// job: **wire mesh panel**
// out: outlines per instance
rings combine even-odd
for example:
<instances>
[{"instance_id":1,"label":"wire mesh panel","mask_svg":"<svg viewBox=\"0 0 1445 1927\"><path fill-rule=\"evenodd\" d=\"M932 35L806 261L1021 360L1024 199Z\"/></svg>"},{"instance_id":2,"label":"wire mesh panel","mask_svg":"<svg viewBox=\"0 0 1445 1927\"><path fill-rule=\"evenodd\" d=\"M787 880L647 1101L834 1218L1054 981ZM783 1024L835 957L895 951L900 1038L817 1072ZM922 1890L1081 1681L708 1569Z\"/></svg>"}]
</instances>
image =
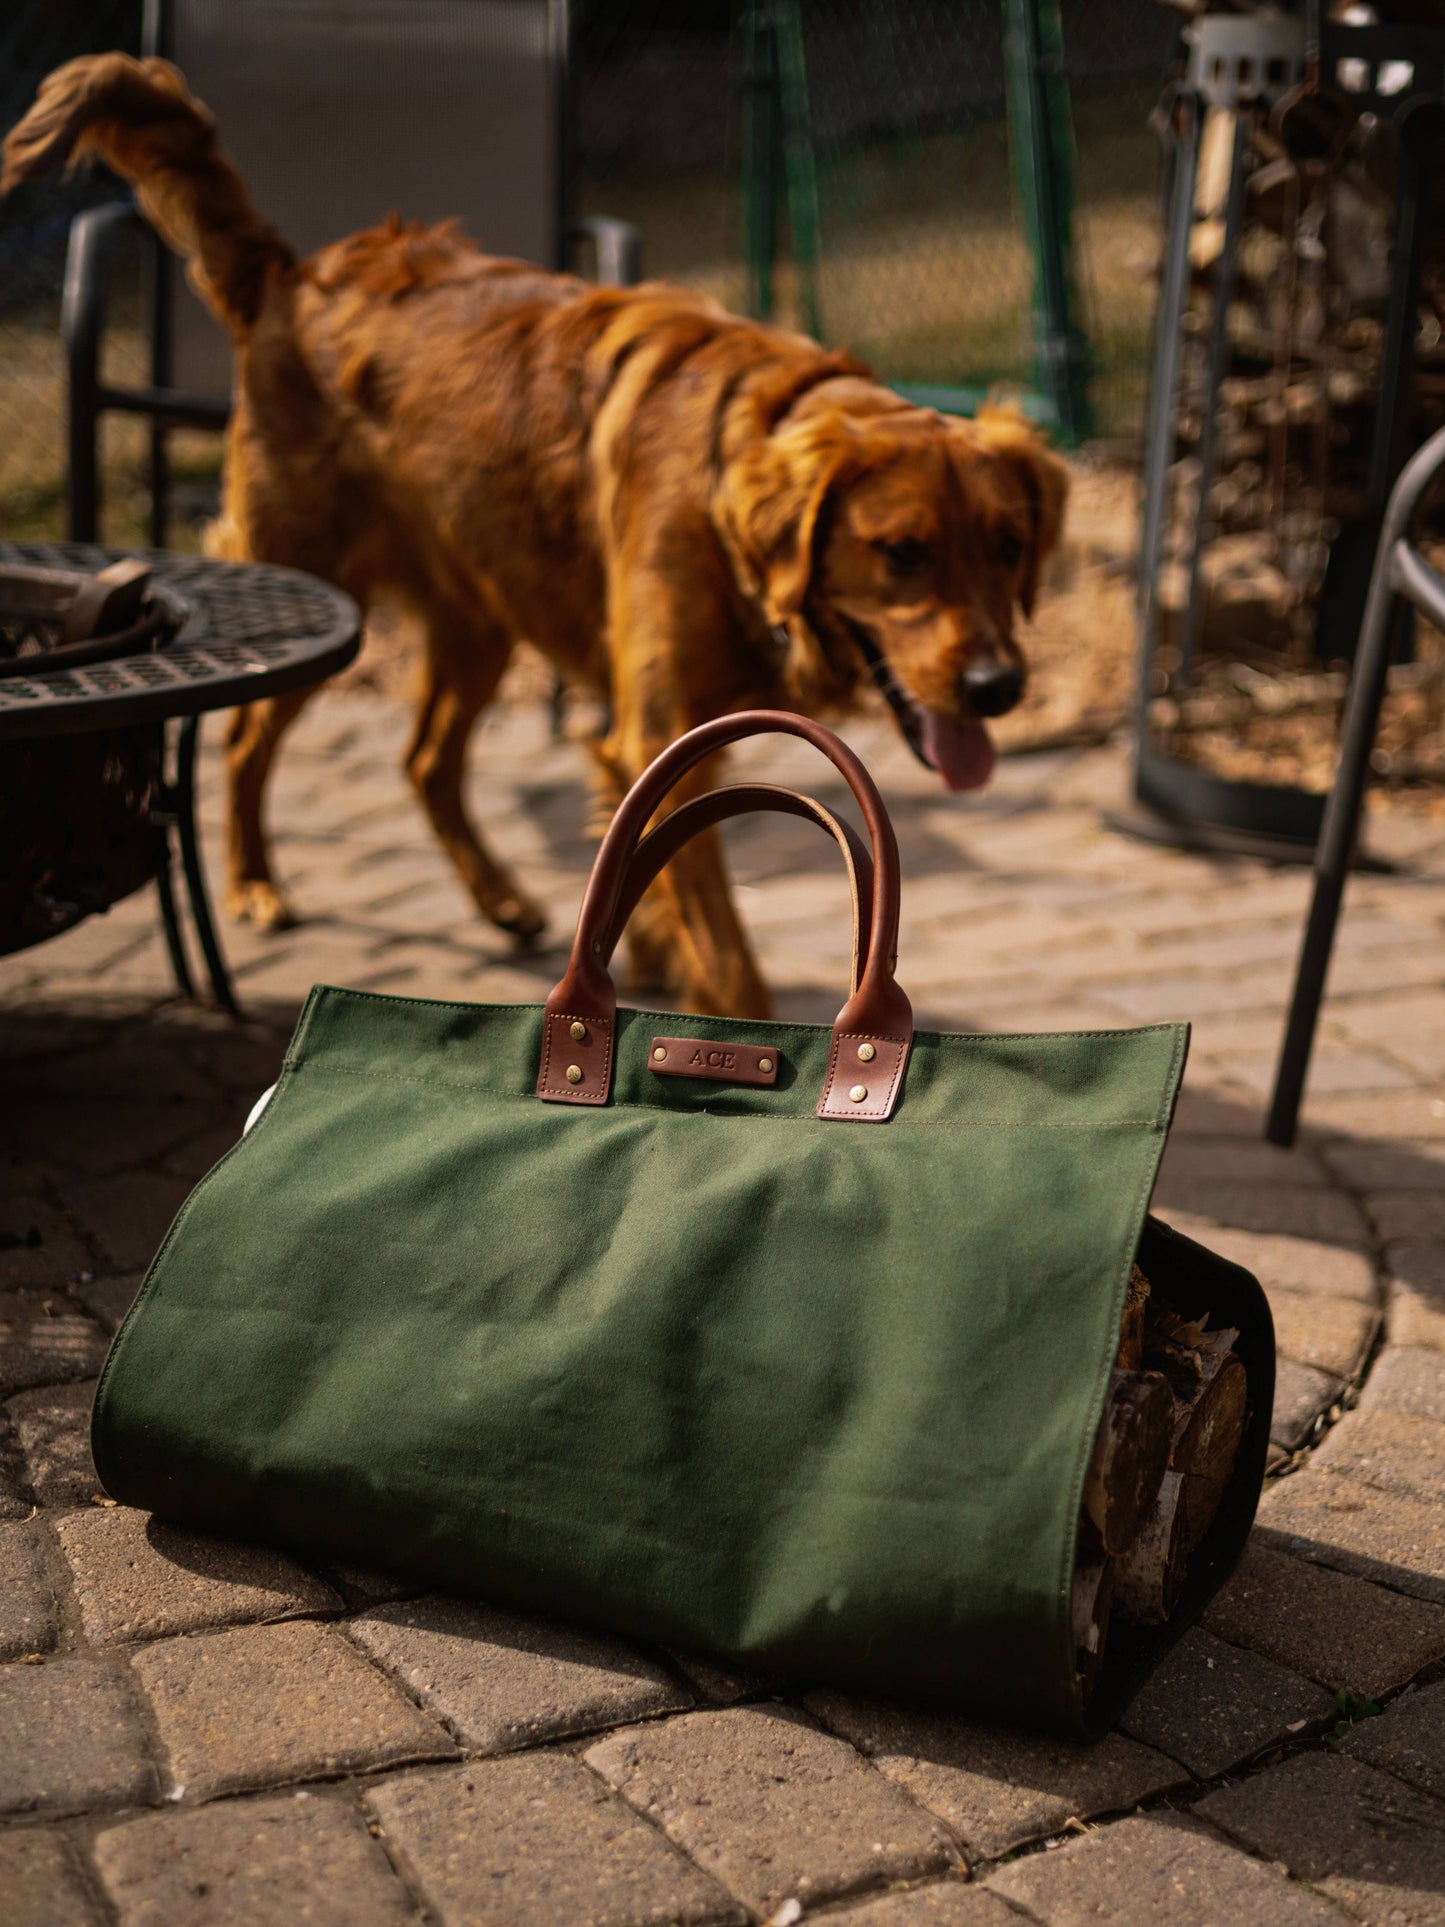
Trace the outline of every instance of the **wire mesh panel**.
<instances>
[{"instance_id":1,"label":"wire mesh panel","mask_svg":"<svg viewBox=\"0 0 1445 1927\"><path fill-rule=\"evenodd\" d=\"M62 357L58 329L62 277L70 219L80 208L114 197L121 191L113 176L89 171L32 182L0 202L0 533L57 534L61 528L65 451ZM140 48L141 0L21 0L18 6L0 6L0 133L20 118L44 76L60 63L79 54L117 48L136 53ZM117 287L108 365L113 375L143 380L146 363L134 272ZM124 425L137 453L144 436L135 424Z\"/></svg>"},{"instance_id":2,"label":"wire mesh panel","mask_svg":"<svg viewBox=\"0 0 1445 1927\"><path fill-rule=\"evenodd\" d=\"M699 287L736 312L764 312L864 354L887 380L937 389L1039 388L1038 259L1022 196L1009 34L1023 9L1058 20L1059 45L1042 53L1069 81L1072 261L1095 431L1132 439L1140 430L1159 238L1156 145L1148 120L1175 43L1178 15L1157 0L909 0L884 8L859 0L572 0L572 79L560 187L581 211L628 217L644 230L649 273ZM87 174L30 185L0 206L0 526L13 534L59 534L62 522L63 392L57 322L67 220L77 208L122 191L110 177ZM142 0L25 0L0 13L0 131L20 116L46 71L76 54L112 47L140 51ZM475 208L479 195L538 206L540 174L524 182L496 161L479 106L449 81L420 118L447 150L453 189L421 199L402 171L388 193L379 182L363 215L462 213L491 245L525 245ZM287 105L246 119L218 96L224 138L246 152L260 207L288 232L296 224L286 172L324 178L338 166L325 132L336 103L297 118L297 90L321 98L330 83L325 64L288 81ZM115 420L105 428L111 537L135 541L144 525L144 426ZM115 291L108 374L135 383L149 374L138 278L129 268ZM373 0L307 0L295 18L335 20L337 47L353 68L365 54L348 24L374 11ZM386 60L370 62L367 100L344 111L367 123L387 113ZM407 11L418 32L467 10L468 0L423 0ZM180 448L181 488L217 459L196 440ZM223 0L180 0L236 36ZM508 0L474 0L477 23L508 14ZM268 0L283 27L292 10Z\"/></svg>"},{"instance_id":3,"label":"wire mesh panel","mask_svg":"<svg viewBox=\"0 0 1445 1927\"><path fill-rule=\"evenodd\" d=\"M700 287L722 301L854 348L892 382L957 393L1039 385L1038 257L1020 187L1017 114L1011 111L1011 25L1022 9L999 0L960 7L943 0L902 0L884 9L863 0L741 0L691 8L661 3L623 8L593 0L576 13L577 171L585 205L632 218L646 233L650 271ZM1136 436L1142 420L1154 270L1159 251L1157 143L1149 119L1177 41L1178 16L1155 0L1062 0L1057 51L1045 44L1043 58L1061 63L1072 99L1069 200L1080 324L1089 336L1095 426L1107 436Z\"/></svg>"}]
</instances>

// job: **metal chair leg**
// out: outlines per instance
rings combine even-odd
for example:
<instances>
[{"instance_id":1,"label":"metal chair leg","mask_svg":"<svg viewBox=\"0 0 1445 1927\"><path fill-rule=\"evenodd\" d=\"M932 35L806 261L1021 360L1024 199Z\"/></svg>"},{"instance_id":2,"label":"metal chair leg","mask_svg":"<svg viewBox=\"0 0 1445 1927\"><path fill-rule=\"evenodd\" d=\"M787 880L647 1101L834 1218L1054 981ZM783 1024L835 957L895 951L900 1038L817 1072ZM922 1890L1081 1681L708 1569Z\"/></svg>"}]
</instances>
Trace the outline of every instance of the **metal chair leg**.
<instances>
[{"instance_id":1,"label":"metal chair leg","mask_svg":"<svg viewBox=\"0 0 1445 1927\"><path fill-rule=\"evenodd\" d=\"M216 1002L229 1015L239 1018L243 1014L236 1000L228 969L214 930L194 815L195 788L194 773L200 718L188 716L182 720L178 736L176 778L174 787L176 820L182 860L193 919Z\"/></svg>"},{"instance_id":2,"label":"metal chair leg","mask_svg":"<svg viewBox=\"0 0 1445 1927\"><path fill-rule=\"evenodd\" d=\"M1387 680L1395 591L1388 549L1383 545L1372 580L1343 722L1339 768L1325 811L1315 858L1315 889L1302 940L1294 991L1265 1132L1269 1142L1286 1147L1295 1142L1299 1112L1345 886L1353 859L1369 764Z\"/></svg>"}]
</instances>

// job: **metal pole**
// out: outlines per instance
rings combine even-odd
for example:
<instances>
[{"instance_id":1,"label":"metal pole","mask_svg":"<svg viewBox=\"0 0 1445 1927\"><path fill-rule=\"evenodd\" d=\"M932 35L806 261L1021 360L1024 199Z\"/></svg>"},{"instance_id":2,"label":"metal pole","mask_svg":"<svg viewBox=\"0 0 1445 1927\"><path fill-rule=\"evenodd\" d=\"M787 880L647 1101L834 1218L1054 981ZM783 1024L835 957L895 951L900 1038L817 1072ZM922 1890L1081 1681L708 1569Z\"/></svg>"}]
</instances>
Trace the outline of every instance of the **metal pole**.
<instances>
[{"instance_id":1,"label":"metal pole","mask_svg":"<svg viewBox=\"0 0 1445 1927\"><path fill-rule=\"evenodd\" d=\"M1019 186L1035 262L1034 330L1040 390L1051 398L1064 444L1077 447L1092 431L1088 394L1090 355L1088 339L1076 321L1077 300L1072 263L1073 142L1058 0L1005 0L1005 36L1009 84L1008 97Z\"/></svg>"},{"instance_id":2,"label":"metal pole","mask_svg":"<svg viewBox=\"0 0 1445 1927\"><path fill-rule=\"evenodd\" d=\"M1217 263L1214 285L1205 409L1198 449L1199 480L1189 567L1188 595L1180 643L1178 676L1183 685L1189 682L1202 624L1200 571L1210 490L1212 486L1219 417L1218 396L1229 351L1228 310L1233 298L1237 252L1243 223L1250 129L1243 110L1236 113L1222 252Z\"/></svg>"},{"instance_id":3,"label":"metal pole","mask_svg":"<svg viewBox=\"0 0 1445 1927\"><path fill-rule=\"evenodd\" d=\"M794 0L780 0L777 9L776 45L782 113L782 140L792 253L798 276L800 319L804 331L816 337L822 334L817 267L820 248L821 219L818 194L816 160L812 140L801 7Z\"/></svg>"},{"instance_id":4,"label":"metal pole","mask_svg":"<svg viewBox=\"0 0 1445 1927\"><path fill-rule=\"evenodd\" d=\"M1160 291L1144 473L1144 498L1139 563L1139 617L1141 664L1139 675L1137 733L1141 748L1145 740L1152 687L1156 593L1174 435L1174 397L1178 371L1183 303L1188 271L1188 253L1196 177L1201 105L1194 93L1181 93L1176 104L1179 122L1174 135L1172 194L1164 276Z\"/></svg>"},{"instance_id":5,"label":"metal pole","mask_svg":"<svg viewBox=\"0 0 1445 1927\"><path fill-rule=\"evenodd\" d=\"M778 89L776 39L771 17L762 7L754 7L744 15L743 190L745 241L747 255L750 311L757 319L770 320L773 309L773 274L777 250L777 221Z\"/></svg>"}]
</instances>

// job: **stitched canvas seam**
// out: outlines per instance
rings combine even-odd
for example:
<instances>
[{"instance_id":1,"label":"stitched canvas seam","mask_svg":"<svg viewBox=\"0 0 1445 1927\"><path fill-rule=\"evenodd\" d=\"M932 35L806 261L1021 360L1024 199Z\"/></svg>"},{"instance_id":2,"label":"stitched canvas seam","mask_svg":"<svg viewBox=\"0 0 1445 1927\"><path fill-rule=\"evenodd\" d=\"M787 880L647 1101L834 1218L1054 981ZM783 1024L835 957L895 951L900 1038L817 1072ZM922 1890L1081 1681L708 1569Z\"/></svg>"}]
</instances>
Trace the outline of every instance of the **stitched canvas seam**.
<instances>
[{"instance_id":1,"label":"stitched canvas seam","mask_svg":"<svg viewBox=\"0 0 1445 1927\"><path fill-rule=\"evenodd\" d=\"M911 1128L965 1130L982 1128L1075 1131L1091 1131L1121 1129L1160 1129L1158 1114L1145 1117L1122 1117L1077 1124L1047 1121L1029 1122L1006 1118L984 1118L959 1121L944 1119L903 1119ZM434 1078L413 1077L402 1073L379 1073L368 1069L326 1064L313 1060L292 1067L295 1071L332 1076L348 1076L377 1082L415 1085L434 1091L438 1089L486 1094L502 1102L532 1104L536 1094L497 1089L487 1084L445 1082L441 1084ZM606 1108L635 1110L652 1115L677 1117L688 1116L723 1122L819 1121L815 1112L748 1112L726 1113L674 1109L613 1097Z\"/></svg>"}]
</instances>

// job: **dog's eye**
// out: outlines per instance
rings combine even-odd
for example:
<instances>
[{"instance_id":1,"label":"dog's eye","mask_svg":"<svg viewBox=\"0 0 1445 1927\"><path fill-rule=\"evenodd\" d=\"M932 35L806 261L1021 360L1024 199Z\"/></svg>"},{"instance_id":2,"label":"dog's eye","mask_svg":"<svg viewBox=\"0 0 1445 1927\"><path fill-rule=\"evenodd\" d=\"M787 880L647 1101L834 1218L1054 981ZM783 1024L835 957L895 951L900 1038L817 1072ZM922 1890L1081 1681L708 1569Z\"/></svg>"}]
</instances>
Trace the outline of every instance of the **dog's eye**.
<instances>
[{"instance_id":1,"label":"dog's eye","mask_svg":"<svg viewBox=\"0 0 1445 1927\"><path fill-rule=\"evenodd\" d=\"M997 554L999 562L1004 568L1011 569L1017 566L1023 558L1024 545L1020 537L1011 532L1005 532L1000 538L997 545Z\"/></svg>"},{"instance_id":2,"label":"dog's eye","mask_svg":"<svg viewBox=\"0 0 1445 1927\"><path fill-rule=\"evenodd\" d=\"M906 538L896 541L880 541L875 545L886 561L892 574L905 577L921 575L929 568L932 559L930 549L926 543L916 538Z\"/></svg>"}]
</instances>

